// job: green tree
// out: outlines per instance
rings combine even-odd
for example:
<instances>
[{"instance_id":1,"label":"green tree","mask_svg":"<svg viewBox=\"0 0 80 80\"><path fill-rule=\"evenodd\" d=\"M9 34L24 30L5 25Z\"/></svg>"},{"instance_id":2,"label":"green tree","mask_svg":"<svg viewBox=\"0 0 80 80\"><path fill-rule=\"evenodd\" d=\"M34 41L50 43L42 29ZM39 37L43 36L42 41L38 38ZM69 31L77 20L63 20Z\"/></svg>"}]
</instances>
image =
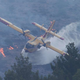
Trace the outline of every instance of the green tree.
<instances>
[{"instance_id":1,"label":"green tree","mask_svg":"<svg viewBox=\"0 0 80 80\"><path fill-rule=\"evenodd\" d=\"M28 58L24 58L22 55L18 58L17 56L16 59L16 64L15 62L13 66L11 66L11 70L6 71L5 74L4 80L39 80L39 77L38 72L34 73L33 71L32 73L32 67L31 63L29 63L28 59L30 58L26 57Z\"/></svg>"},{"instance_id":2,"label":"green tree","mask_svg":"<svg viewBox=\"0 0 80 80\"><path fill-rule=\"evenodd\" d=\"M40 80L39 76L39 72L38 71L33 75L34 79L35 80Z\"/></svg>"},{"instance_id":3,"label":"green tree","mask_svg":"<svg viewBox=\"0 0 80 80\"><path fill-rule=\"evenodd\" d=\"M80 80L80 70L79 68L73 77L73 80Z\"/></svg>"},{"instance_id":4,"label":"green tree","mask_svg":"<svg viewBox=\"0 0 80 80\"><path fill-rule=\"evenodd\" d=\"M0 80L2 80L2 77L0 75Z\"/></svg>"},{"instance_id":5,"label":"green tree","mask_svg":"<svg viewBox=\"0 0 80 80\"><path fill-rule=\"evenodd\" d=\"M53 75L55 78L55 80L72 80L72 77L76 72L78 68L79 70L80 66L80 56L78 48L75 47L74 43L70 43L65 47L67 47L67 51L69 54L69 56L65 55L65 56L56 57L58 58L54 61L53 60L54 64L54 66L51 62L51 67L53 71Z\"/></svg>"}]
</instances>

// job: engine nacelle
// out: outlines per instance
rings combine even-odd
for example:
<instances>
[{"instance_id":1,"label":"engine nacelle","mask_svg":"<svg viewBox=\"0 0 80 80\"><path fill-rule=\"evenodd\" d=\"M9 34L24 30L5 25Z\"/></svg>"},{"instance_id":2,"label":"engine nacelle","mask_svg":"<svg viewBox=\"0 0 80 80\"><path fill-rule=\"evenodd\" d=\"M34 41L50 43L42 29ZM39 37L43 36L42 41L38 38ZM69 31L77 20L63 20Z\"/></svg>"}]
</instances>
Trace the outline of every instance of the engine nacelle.
<instances>
[{"instance_id":1,"label":"engine nacelle","mask_svg":"<svg viewBox=\"0 0 80 80\"><path fill-rule=\"evenodd\" d=\"M48 41L44 43L43 46L46 47L48 45L50 45L50 42Z\"/></svg>"},{"instance_id":2,"label":"engine nacelle","mask_svg":"<svg viewBox=\"0 0 80 80\"><path fill-rule=\"evenodd\" d=\"M30 30L26 30L23 32L27 33L30 33Z\"/></svg>"},{"instance_id":3,"label":"engine nacelle","mask_svg":"<svg viewBox=\"0 0 80 80\"><path fill-rule=\"evenodd\" d=\"M48 41L44 44L49 45L50 45L50 41Z\"/></svg>"}]
</instances>

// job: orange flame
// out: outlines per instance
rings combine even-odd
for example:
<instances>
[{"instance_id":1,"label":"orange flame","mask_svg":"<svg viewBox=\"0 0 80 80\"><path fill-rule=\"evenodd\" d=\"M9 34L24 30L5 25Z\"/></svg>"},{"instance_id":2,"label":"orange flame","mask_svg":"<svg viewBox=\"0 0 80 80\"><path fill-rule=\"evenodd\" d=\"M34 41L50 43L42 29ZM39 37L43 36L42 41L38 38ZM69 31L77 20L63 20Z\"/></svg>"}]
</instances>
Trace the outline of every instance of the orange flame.
<instances>
[{"instance_id":1,"label":"orange flame","mask_svg":"<svg viewBox=\"0 0 80 80\"><path fill-rule=\"evenodd\" d=\"M3 48L0 48L0 54L1 52L3 56L6 57L4 53Z\"/></svg>"},{"instance_id":2,"label":"orange flame","mask_svg":"<svg viewBox=\"0 0 80 80\"><path fill-rule=\"evenodd\" d=\"M10 46L8 49L11 50L15 49L14 48Z\"/></svg>"}]
</instances>

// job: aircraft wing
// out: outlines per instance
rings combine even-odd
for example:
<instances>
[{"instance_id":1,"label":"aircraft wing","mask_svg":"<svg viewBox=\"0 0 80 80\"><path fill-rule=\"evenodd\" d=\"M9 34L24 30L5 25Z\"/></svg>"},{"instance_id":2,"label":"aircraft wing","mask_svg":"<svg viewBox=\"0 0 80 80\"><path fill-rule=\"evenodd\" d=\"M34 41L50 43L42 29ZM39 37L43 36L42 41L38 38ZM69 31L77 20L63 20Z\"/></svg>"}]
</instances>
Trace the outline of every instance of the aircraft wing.
<instances>
[{"instance_id":1,"label":"aircraft wing","mask_svg":"<svg viewBox=\"0 0 80 80\"><path fill-rule=\"evenodd\" d=\"M38 27L46 32L46 35L48 33L52 34L52 35L57 37L62 40L64 40L64 38L63 38L54 32L52 31L51 30L53 26L55 21L53 20L49 28L47 29L41 25L38 24L34 22L32 24Z\"/></svg>"},{"instance_id":2,"label":"aircraft wing","mask_svg":"<svg viewBox=\"0 0 80 80\"><path fill-rule=\"evenodd\" d=\"M0 17L0 22L1 22L10 27L19 32L25 36L29 37L29 38L32 40L30 41L35 40L36 44L41 43L43 46L44 42L45 41L40 40L42 39L37 38L34 36L30 34L29 35L29 30L26 30L24 31L20 28L14 25L8 21ZM46 44L46 48L47 47L63 55L65 54L69 55L69 54L62 51L48 44ZM48 29L45 28L41 28L46 31Z\"/></svg>"},{"instance_id":3,"label":"aircraft wing","mask_svg":"<svg viewBox=\"0 0 80 80\"><path fill-rule=\"evenodd\" d=\"M51 49L63 55L67 54L68 56L69 54L62 51L50 45L46 44L46 47Z\"/></svg>"},{"instance_id":4,"label":"aircraft wing","mask_svg":"<svg viewBox=\"0 0 80 80\"><path fill-rule=\"evenodd\" d=\"M22 35L23 33L25 37L26 36L30 38L32 40L36 39L34 38L36 37L30 34L28 34L29 30L25 30L24 33L22 29L14 25L10 22L0 17L0 22L1 22L8 26L21 33Z\"/></svg>"}]
</instances>

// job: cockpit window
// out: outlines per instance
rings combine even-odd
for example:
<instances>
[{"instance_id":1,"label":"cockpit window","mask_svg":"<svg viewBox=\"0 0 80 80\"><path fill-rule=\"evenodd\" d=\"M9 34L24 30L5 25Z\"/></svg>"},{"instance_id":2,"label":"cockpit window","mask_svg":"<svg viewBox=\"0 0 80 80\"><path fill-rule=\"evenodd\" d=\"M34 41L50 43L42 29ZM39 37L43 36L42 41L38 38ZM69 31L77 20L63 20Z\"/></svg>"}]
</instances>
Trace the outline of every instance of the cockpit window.
<instances>
[{"instance_id":1,"label":"cockpit window","mask_svg":"<svg viewBox=\"0 0 80 80\"><path fill-rule=\"evenodd\" d=\"M26 44L26 48L33 48L35 46L28 43Z\"/></svg>"}]
</instances>

